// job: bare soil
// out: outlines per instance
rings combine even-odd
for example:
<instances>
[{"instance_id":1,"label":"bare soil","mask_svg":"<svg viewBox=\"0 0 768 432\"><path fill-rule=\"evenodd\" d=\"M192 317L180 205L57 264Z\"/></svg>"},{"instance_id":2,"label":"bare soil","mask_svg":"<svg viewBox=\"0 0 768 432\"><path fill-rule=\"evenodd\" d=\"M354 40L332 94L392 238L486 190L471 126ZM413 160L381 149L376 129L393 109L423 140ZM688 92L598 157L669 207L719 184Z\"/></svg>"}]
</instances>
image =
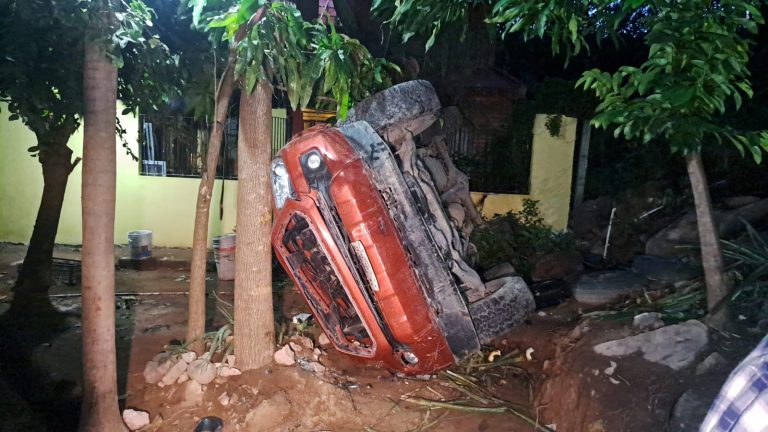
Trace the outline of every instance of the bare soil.
<instances>
[{"instance_id":1,"label":"bare soil","mask_svg":"<svg viewBox=\"0 0 768 432\"><path fill-rule=\"evenodd\" d=\"M146 431L192 431L203 416L217 416L224 420L226 431L405 431L428 430L455 431L531 431L535 428L514 415L452 411L418 406L405 400L413 396L436 401L451 401L463 397L457 390L446 387L441 379L422 380L401 377L327 349L320 359L331 373L320 377L299 367L271 366L197 387L189 382L163 387L145 384L142 373L147 362L167 344L185 336L187 269L161 268L149 271L117 270L116 290L124 295L116 297L119 383L122 407L147 411L154 422ZM516 349L531 356L517 364L525 373L486 375L483 384L497 396L518 405L542 425L555 425L557 432L642 431L665 430L674 401L697 380L691 371L679 372L632 357L611 360L592 351L594 344L628 335L628 327L618 323L584 322L579 320L580 304L571 302L535 313L528 322L495 342L502 354ZM53 325L36 315L10 329L1 317L0 431L74 430L78 421L80 366L79 286L56 286L50 295L60 314ZM283 281L275 286L278 332L289 334L295 330L286 324L293 315L307 310L300 296ZM15 271L9 264L23 257L24 246L0 244L0 314L8 308ZM214 329L225 323L218 300L209 294L207 328ZM232 301L233 283L216 281L210 273L209 289L226 302ZM189 250L154 250L154 255L185 259ZM77 258L78 248L58 247L56 256ZM710 382L724 379L728 370L705 378ZM316 340L320 329L311 326L307 332ZM609 375L612 360L617 366Z\"/></svg>"}]
</instances>

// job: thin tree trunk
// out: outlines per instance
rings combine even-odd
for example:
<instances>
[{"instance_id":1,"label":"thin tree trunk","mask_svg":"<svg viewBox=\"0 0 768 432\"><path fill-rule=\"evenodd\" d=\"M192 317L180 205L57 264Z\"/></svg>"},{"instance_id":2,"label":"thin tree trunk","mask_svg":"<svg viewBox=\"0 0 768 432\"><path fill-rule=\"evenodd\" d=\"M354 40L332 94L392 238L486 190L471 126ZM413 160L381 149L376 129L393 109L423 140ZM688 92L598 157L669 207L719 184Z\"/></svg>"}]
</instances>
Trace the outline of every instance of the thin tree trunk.
<instances>
[{"instance_id":1,"label":"thin tree trunk","mask_svg":"<svg viewBox=\"0 0 768 432\"><path fill-rule=\"evenodd\" d=\"M234 89L234 70L237 58L236 45L246 36L248 31L262 19L266 10L262 5L251 17L248 22L244 24L239 28L229 49L227 65L223 73L216 93L214 123L208 146L205 171L202 176L198 194L194 228L190 280L187 338L191 349L199 353L203 350L202 338L205 330L205 282L208 228L210 213L210 203L225 124L227 120L230 99Z\"/></svg>"},{"instance_id":2,"label":"thin tree trunk","mask_svg":"<svg viewBox=\"0 0 768 432\"><path fill-rule=\"evenodd\" d=\"M724 274L724 268L720 244L713 216L712 207L706 176L700 154L697 152L686 155L686 163L694 198L700 243L702 262L704 268L708 310L710 314L709 320L710 324L720 328L727 318L726 310L720 303L727 297L728 289Z\"/></svg>"},{"instance_id":3,"label":"thin tree trunk","mask_svg":"<svg viewBox=\"0 0 768 432\"><path fill-rule=\"evenodd\" d=\"M71 127L66 130L53 131L54 137L38 136L38 146L44 149L39 156L43 174L44 186L39 208L21 272L14 288L15 292L12 307L13 311L23 312L33 305L50 305L47 295L49 287L53 284L52 275L52 256L69 174L79 162L79 158L71 160L72 151L66 145L75 128Z\"/></svg>"},{"instance_id":4,"label":"thin tree trunk","mask_svg":"<svg viewBox=\"0 0 768 432\"><path fill-rule=\"evenodd\" d=\"M191 348L199 353L203 350L202 339L205 329L205 293L206 265L211 196L214 184L225 124L227 120L229 104L234 88L234 71L235 56L231 51L227 66L221 78L216 95L214 122L208 145L205 170L202 175L198 193L195 217L192 251L189 295L188 314L187 341L192 342Z\"/></svg>"},{"instance_id":5,"label":"thin tree trunk","mask_svg":"<svg viewBox=\"0 0 768 432\"><path fill-rule=\"evenodd\" d=\"M270 237L271 233L272 205L270 170L272 126L271 114L272 88L267 81L261 80L251 94L245 89L241 90L238 159L237 223L238 229L234 302L236 363L240 369L247 370L261 367L270 363L274 349L274 323L272 298L271 251Z\"/></svg>"},{"instance_id":6,"label":"thin tree trunk","mask_svg":"<svg viewBox=\"0 0 768 432\"><path fill-rule=\"evenodd\" d=\"M93 38L85 38L84 87L85 115L83 147L82 213L83 235L82 258L82 324L83 346L83 397L79 431L84 432L127 431L118 409L116 370L114 283L114 232L116 185L116 142L115 129L117 86L117 68L106 55L104 42Z\"/></svg>"}]
</instances>

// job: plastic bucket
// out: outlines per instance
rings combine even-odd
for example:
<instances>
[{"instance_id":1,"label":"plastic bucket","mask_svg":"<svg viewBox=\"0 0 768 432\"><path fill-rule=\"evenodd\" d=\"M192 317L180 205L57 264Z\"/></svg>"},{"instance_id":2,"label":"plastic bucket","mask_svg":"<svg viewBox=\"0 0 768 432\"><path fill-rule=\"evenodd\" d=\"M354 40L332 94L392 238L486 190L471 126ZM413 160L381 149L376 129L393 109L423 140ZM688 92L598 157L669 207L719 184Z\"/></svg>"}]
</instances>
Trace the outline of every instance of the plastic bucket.
<instances>
[{"instance_id":1,"label":"plastic bucket","mask_svg":"<svg viewBox=\"0 0 768 432\"><path fill-rule=\"evenodd\" d=\"M226 234L214 238L213 241L214 257L216 265L218 278L220 280L227 281L234 280L235 276L236 234Z\"/></svg>"},{"instance_id":2,"label":"plastic bucket","mask_svg":"<svg viewBox=\"0 0 768 432\"><path fill-rule=\"evenodd\" d=\"M151 257L152 239L152 230L138 230L136 231L132 231L128 233L128 243L130 250L130 259L142 259Z\"/></svg>"}]
</instances>

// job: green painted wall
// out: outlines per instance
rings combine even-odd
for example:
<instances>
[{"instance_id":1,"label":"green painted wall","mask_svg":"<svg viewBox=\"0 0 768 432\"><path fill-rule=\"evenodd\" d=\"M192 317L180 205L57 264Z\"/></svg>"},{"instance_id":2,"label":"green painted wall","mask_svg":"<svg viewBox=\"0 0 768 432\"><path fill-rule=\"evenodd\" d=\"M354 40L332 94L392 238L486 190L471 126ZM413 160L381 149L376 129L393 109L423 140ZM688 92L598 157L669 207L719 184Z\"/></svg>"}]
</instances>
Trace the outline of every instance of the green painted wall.
<instances>
[{"instance_id":1,"label":"green painted wall","mask_svg":"<svg viewBox=\"0 0 768 432\"><path fill-rule=\"evenodd\" d=\"M484 217L489 218L497 214L505 214L510 211L520 211L523 207L523 200L527 198L539 201L539 209L542 217L546 223L556 230L563 230L567 228L572 186L572 170L577 119L568 117L563 117L559 136L552 137L546 127L546 115L538 114L535 119L533 130L533 137L530 176L530 195L514 194L493 194L472 192L472 199L477 204L482 203L480 210Z\"/></svg>"},{"instance_id":2,"label":"green painted wall","mask_svg":"<svg viewBox=\"0 0 768 432\"><path fill-rule=\"evenodd\" d=\"M115 241L119 244L127 244L127 232L139 229L153 230L153 244L159 246L191 247L194 215L199 179L143 176L139 175L138 162L132 160L118 142ZM42 172L37 159L30 156L26 149L36 144L35 135L19 121L9 121L7 108L0 106L0 160L3 166L0 170L0 241L26 243L30 238L43 187ZM80 244L82 239L80 198L81 178L81 165L77 166L69 179L56 242L66 244ZM211 219L209 233L210 237L232 231L235 226L237 181L224 181L223 219L219 220L219 202L222 190L222 180L217 180L213 191ZM121 122L128 132L127 139L134 153L138 155L138 120L134 115L120 116ZM76 156L82 156L82 130L71 137L69 144ZM285 110L274 110L273 115L285 117Z\"/></svg>"},{"instance_id":3,"label":"green painted wall","mask_svg":"<svg viewBox=\"0 0 768 432\"><path fill-rule=\"evenodd\" d=\"M153 230L153 243L157 246L191 247L194 215L199 179L143 176L139 175L138 162L132 160L118 142L115 242L119 244L127 244L127 232L140 229ZM484 198L482 213L487 217L522 208L522 200L529 197L540 201L540 209L545 220L556 229L564 229L567 225L571 191L571 175L576 126L576 119L564 118L560 137L551 137L544 126L545 116L539 115L535 120L531 175L531 195L485 194L473 193L473 198L477 203ZM0 162L0 241L26 243L30 238L43 186L41 169L36 158L30 157L26 149L36 144L35 136L19 121L9 122L7 108L0 106ZM81 165L70 176L56 242L64 244L80 244L82 239L80 204ZM213 192L209 237L232 231L235 226L237 181L224 181L223 219L219 219L219 204L222 191L222 180L217 180ZM134 153L138 155L138 119L132 114L119 118L128 132L127 139ZM69 142L76 156L82 156L82 131L78 131ZM285 110L274 110L273 116L285 117Z\"/></svg>"}]
</instances>

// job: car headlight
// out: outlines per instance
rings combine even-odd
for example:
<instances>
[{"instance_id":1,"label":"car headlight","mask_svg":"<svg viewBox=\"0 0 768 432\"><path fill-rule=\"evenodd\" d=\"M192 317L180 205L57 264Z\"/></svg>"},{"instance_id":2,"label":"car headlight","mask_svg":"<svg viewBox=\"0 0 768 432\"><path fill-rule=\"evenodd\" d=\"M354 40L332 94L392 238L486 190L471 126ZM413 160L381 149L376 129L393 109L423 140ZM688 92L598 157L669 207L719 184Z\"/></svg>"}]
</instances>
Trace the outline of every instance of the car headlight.
<instances>
[{"instance_id":1,"label":"car headlight","mask_svg":"<svg viewBox=\"0 0 768 432\"><path fill-rule=\"evenodd\" d=\"M282 159L278 157L273 160L271 164L271 173L272 189L275 202L275 206L280 210L283 206L287 198L294 198L294 190L286 167Z\"/></svg>"}]
</instances>

